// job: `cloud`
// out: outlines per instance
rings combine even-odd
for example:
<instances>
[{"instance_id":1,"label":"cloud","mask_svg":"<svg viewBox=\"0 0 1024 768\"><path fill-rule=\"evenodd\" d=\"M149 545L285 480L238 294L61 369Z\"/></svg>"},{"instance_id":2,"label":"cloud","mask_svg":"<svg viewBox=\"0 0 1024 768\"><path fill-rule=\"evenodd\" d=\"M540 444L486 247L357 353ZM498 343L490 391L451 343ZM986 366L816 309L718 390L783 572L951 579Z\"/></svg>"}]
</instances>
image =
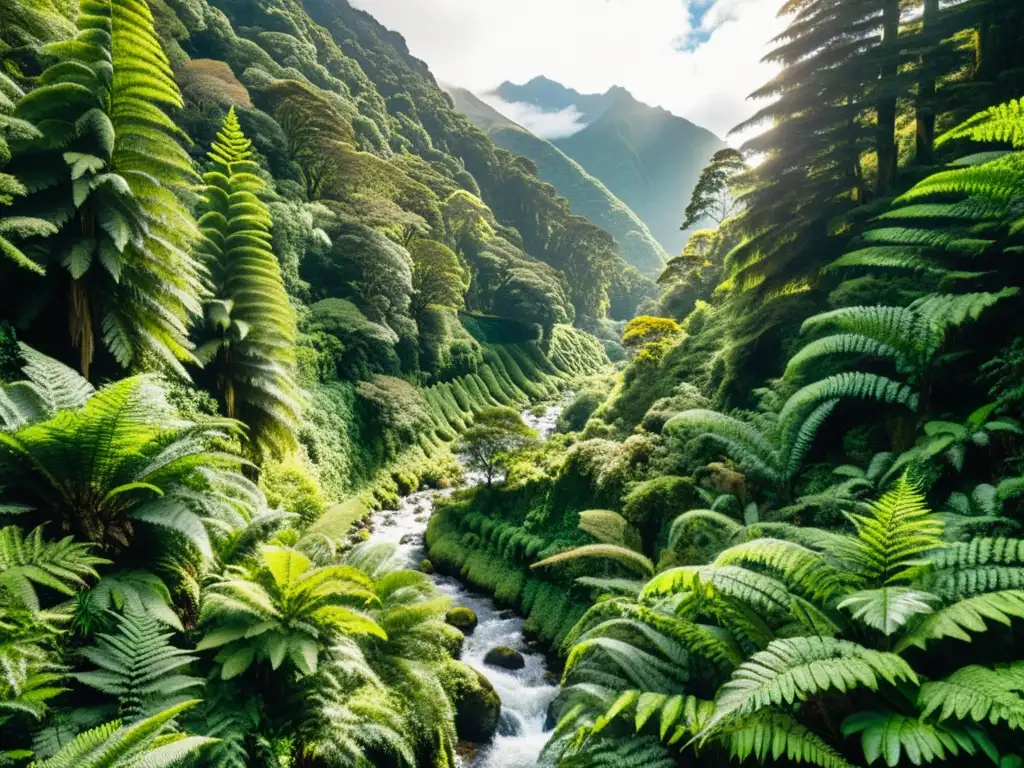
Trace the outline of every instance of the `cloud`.
<instances>
[{"instance_id":1,"label":"cloud","mask_svg":"<svg viewBox=\"0 0 1024 768\"><path fill-rule=\"evenodd\" d=\"M522 102L509 102L492 93L490 94L481 94L480 98L503 115L542 139L552 140L572 136L587 126L584 117L574 106L555 112L545 112L535 105Z\"/></svg>"},{"instance_id":2,"label":"cloud","mask_svg":"<svg viewBox=\"0 0 1024 768\"><path fill-rule=\"evenodd\" d=\"M760 63L768 40L781 29L776 0L350 0L405 37L413 54L427 62L438 79L481 93L491 90L505 80L521 83L541 74L585 93L602 93L615 84L629 89L639 100L668 109L723 136L758 108L745 100L747 95L774 75L774 67ZM569 115L554 127L565 128Z\"/></svg>"}]
</instances>

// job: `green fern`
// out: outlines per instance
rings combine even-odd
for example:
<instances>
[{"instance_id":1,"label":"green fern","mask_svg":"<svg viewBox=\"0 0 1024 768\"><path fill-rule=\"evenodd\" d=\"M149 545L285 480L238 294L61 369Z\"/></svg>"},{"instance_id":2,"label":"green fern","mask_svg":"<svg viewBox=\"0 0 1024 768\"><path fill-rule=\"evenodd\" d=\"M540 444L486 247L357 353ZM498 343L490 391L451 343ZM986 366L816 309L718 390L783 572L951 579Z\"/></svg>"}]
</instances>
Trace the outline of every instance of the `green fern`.
<instances>
[{"instance_id":1,"label":"green fern","mask_svg":"<svg viewBox=\"0 0 1024 768\"><path fill-rule=\"evenodd\" d=\"M613 561L642 576L651 576L655 571L654 564L648 557L629 548L607 544L593 544L579 547L556 554L532 564L531 569L543 568L575 562L588 558L596 558Z\"/></svg>"},{"instance_id":2,"label":"green fern","mask_svg":"<svg viewBox=\"0 0 1024 768\"><path fill-rule=\"evenodd\" d=\"M744 720L742 724L729 732L727 736L732 757L740 761L755 757L763 764L784 759L799 764L805 763L823 768L855 768L843 756L822 738L798 722L787 713L770 709L765 709Z\"/></svg>"},{"instance_id":3,"label":"green fern","mask_svg":"<svg viewBox=\"0 0 1024 768\"><path fill-rule=\"evenodd\" d=\"M198 425L181 419L169 404L158 380L147 375L120 380L96 392L81 409L59 412L53 419L23 427L12 433L0 432L0 480L5 484L8 498L34 508L38 517L56 522L106 549L129 545L134 524L151 525L190 542L202 555L213 555L206 519L231 529L247 517L245 500L239 498L239 488L253 485L237 474L244 462L240 458L206 447L214 441L236 433L240 426L228 420L211 420Z\"/></svg>"},{"instance_id":4,"label":"green fern","mask_svg":"<svg viewBox=\"0 0 1024 768\"><path fill-rule=\"evenodd\" d=\"M881 586L909 578L915 573L913 569L921 556L943 546L942 535L942 524L927 506L920 489L904 476L895 487L869 506L865 513L848 515L858 534L848 539L838 554L856 567L863 584Z\"/></svg>"},{"instance_id":5,"label":"green fern","mask_svg":"<svg viewBox=\"0 0 1024 768\"><path fill-rule=\"evenodd\" d=\"M842 725L844 735L861 734L861 745L865 759L870 766L881 757L890 768L908 763L919 765L958 756L963 752L973 757L985 743L980 732L949 726L932 724L917 718L885 711L869 711L853 715L845 719Z\"/></svg>"},{"instance_id":6,"label":"green fern","mask_svg":"<svg viewBox=\"0 0 1024 768\"><path fill-rule=\"evenodd\" d=\"M99 577L94 567L110 561L91 555L92 547L87 544L75 543L70 536L56 542L45 542L42 536L43 529L39 526L26 537L16 525L0 528L0 595L33 611L40 610L40 601L35 586L41 586L71 597L87 585L86 579Z\"/></svg>"},{"instance_id":7,"label":"green fern","mask_svg":"<svg viewBox=\"0 0 1024 768\"><path fill-rule=\"evenodd\" d=\"M975 115L939 137L936 142L937 147L954 140L966 138L978 142L1002 142L1011 144L1015 149L1024 149L1024 99L1011 101L991 107Z\"/></svg>"},{"instance_id":8,"label":"green fern","mask_svg":"<svg viewBox=\"0 0 1024 768\"><path fill-rule=\"evenodd\" d=\"M975 665L962 667L943 679L924 683L921 687L918 697L918 704L922 709L922 719L935 713L940 722L953 717L959 720L971 720L980 724L988 723L995 726L1004 721L1009 728L1019 730L1024 728L1024 663L1016 662L991 668Z\"/></svg>"},{"instance_id":9,"label":"green fern","mask_svg":"<svg viewBox=\"0 0 1024 768\"><path fill-rule=\"evenodd\" d=\"M19 344L19 351L26 364L22 370L27 380L0 386L0 429L14 430L26 425L51 418L59 411L80 408L94 393L92 386L73 370L23 344Z\"/></svg>"},{"instance_id":10,"label":"green fern","mask_svg":"<svg viewBox=\"0 0 1024 768\"><path fill-rule=\"evenodd\" d=\"M144 720L124 727L120 721L111 722L79 735L51 758L31 763L30 768L132 768L171 768L211 743L212 739L165 732L174 719L199 702L192 700L177 705Z\"/></svg>"},{"instance_id":11,"label":"green fern","mask_svg":"<svg viewBox=\"0 0 1024 768\"><path fill-rule=\"evenodd\" d=\"M271 218L267 206L258 196L266 190L251 150L251 141L244 136L232 106L209 154L214 170L204 175L205 189L199 224L203 237L198 251L209 271L214 299L206 304L206 325L196 355L209 367L215 389L229 418L240 418L250 426L249 436L258 449L280 453L294 446L299 412L299 396L295 378L296 319L282 279L279 263L271 248Z\"/></svg>"},{"instance_id":12,"label":"green fern","mask_svg":"<svg viewBox=\"0 0 1024 768\"><path fill-rule=\"evenodd\" d=\"M1006 590L983 594L961 600L935 611L924 618L900 640L896 647L897 652L912 646L925 648L928 641L949 638L954 638L967 642L971 641L970 631L976 633L987 631L986 620L997 622L1009 626L1012 618L1024 618L1024 590Z\"/></svg>"},{"instance_id":13,"label":"green fern","mask_svg":"<svg viewBox=\"0 0 1024 768\"><path fill-rule=\"evenodd\" d=\"M98 337L123 368L140 362L147 352L161 365L186 375L180 361L193 360L186 326L200 312L201 268L187 251L199 232L184 201L196 179L192 163L181 142L188 139L164 111L182 107L181 96L155 30L149 4L142 0L81 0L76 37L44 46L44 53L57 61L40 76L39 86L20 100L14 115L35 125L42 137L18 147L10 168L34 191L21 205L30 210L52 210L49 220L60 231L38 248L39 253L59 262L66 274L51 277L68 296L70 340L78 348L81 371L87 377Z\"/></svg>"},{"instance_id":14,"label":"green fern","mask_svg":"<svg viewBox=\"0 0 1024 768\"><path fill-rule=\"evenodd\" d=\"M32 124L12 116L16 101L25 95L6 74L0 72L0 206L9 206L17 198L24 197L29 191L15 176L1 172L11 156L9 139L25 142L38 138L40 134ZM47 237L56 233L57 229L53 224L42 219L30 217L0 217L0 254L20 267L41 275L45 274L45 270L21 250L16 243L23 239L34 237Z\"/></svg>"},{"instance_id":15,"label":"green fern","mask_svg":"<svg viewBox=\"0 0 1024 768\"><path fill-rule=\"evenodd\" d=\"M198 658L169 644L172 633L164 631L165 626L146 614L136 613L130 609L121 614L115 614L117 634L99 634L95 645L81 650L80 655L100 668L96 670L72 674L75 680L116 699L118 703L118 716L132 720L147 717L178 703L186 697L181 695L205 684L204 679L180 673Z\"/></svg>"},{"instance_id":16,"label":"green fern","mask_svg":"<svg viewBox=\"0 0 1024 768\"><path fill-rule=\"evenodd\" d=\"M267 663L276 671L287 659L302 675L316 672L321 654L331 637L368 634L387 639L383 628L359 610L378 600L371 581L363 572L349 566L315 567L305 555L293 549L267 546L262 549L258 567L252 577L237 569L211 587L204 598L201 619L207 631L196 650L220 649L216 657L221 679L229 680L246 672L255 662Z\"/></svg>"},{"instance_id":17,"label":"green fern","mask_svg":"<svg viewBox=\"0 0 1024 768\"><path fill-rule=\"evenodd\" d=\"M731 679L720 688L716 701L716 712L703 732L703 738L707 738L736 717L755 713L768 707L793 704L819 692L837 690L843 693L863 687L875 691L883 681L895 686L901 682L917 683L918 677L906 662L894 654L871 650L854 642L826 637L801 637L773 641L766 650L757 653L733 672Z\"/></svg>"}]
</instances>

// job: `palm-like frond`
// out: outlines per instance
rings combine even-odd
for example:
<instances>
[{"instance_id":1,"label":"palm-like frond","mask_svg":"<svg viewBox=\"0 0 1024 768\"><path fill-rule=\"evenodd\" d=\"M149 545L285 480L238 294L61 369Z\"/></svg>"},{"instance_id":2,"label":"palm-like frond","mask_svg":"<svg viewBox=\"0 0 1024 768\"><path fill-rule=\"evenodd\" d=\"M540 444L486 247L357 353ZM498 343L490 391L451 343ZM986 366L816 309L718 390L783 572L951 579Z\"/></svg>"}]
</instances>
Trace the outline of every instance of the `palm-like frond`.
<instances>
[{"instance_id":1,"label":"palm-like frond","mask_svg":"<svg viewBox=\"0 0 1024 768\"><path fill-rule=\"evenodd\" d=\"M299 411L299 395L295 379L296 318L282 280L280 265L271 248L271 216L265 203L257 196L266 189L252 156L251 142L244 136L232 107L209 154L215 169L204 176L205 189L200 222L202 237L199 252L209 272L213 299L206 307L206 327L199 339L200 358L211 367L216 389L229 417L243 419L250 427L250 437L259 448L280 452L294 445Z\"/></svg>"},{"instance_id":2,"label":"palm-like frond","mask_svg":"<svg viewBox=\"0 0 1024 768\"><path fill-rule=\"evenodd\" d=\"M262 549L258 569L252 578L238 570L212 586L203 600L201 620L208 630L196 649L221 649L216 658L222 679L228 680L245 673L254 662L268 662L275 671L288 659L304 675L316 672L322 651L337 637L371 635L387 639L385 632L364 610L377 599L371 580L363 572L349 566L314 567L306 556L294 549L267 546Z\"/></svg>"},{"instance_id":3,"label":"palm-like frond","mask_svg":"<svg viewBox=\"0 0 1024 768\"><path fill-rule=\"evenodd\" d=\"M131 541L131 521L153 525L179 536L208 556L212 551L206 520L232 528L241 524L246 500L239 497L246 482L237 472L243 462L239 457L208 449L212 441L237 431L238 424L220 419L198 424L180 419L168 403L158 380L145 375L121 380L98 391L79 410L61 411L50 420L25 426L15 432L0 432L0 472L9 497L34 508L39 517L60 522L86 539L104 547L125 546Z\"/></svg>"},{"instance_id":4,"label":"palm-like frond","mask_svg":"<svg viewBox=\"0 0 1024 768\"><path fill-rule=\"evenodd\" d=\"M51 224L58 230L42 250L69 271L72 281L69 317L72 343L79 348L82 371L87 374L97 336L123 367L139 361L144 351L184 376L180 361L192 359L187 326L200 310L201 268L187 251L198 233L185 201L195 180L192 163L181 142L185 137L163 110L181 108L181 96L155 30L148 3L138 0L82 0L76 38L46 45L45 52L58 60L40 76L40 86L19 101L14 115L33 124L41 136L19 148L11 167L16 173L33 175L32 193L22 205L55 209Z\"/></svg>"},{"instance_id":5,"label":"palm-like frond","mask_svg":"<svg viewBox=\"0 0 1024 768\"><path fill-rule=\"evenodd\" d=\"M0 529L0 591L5 592L9 600L33 611L39 611L40 603L35 586L42 586L70 596L87 586L86 578L99 578L94 566L110 562L91 554L92 548L87 544L75 543L70 536L56 542L43 541L41 526L25 536L16 525Z\"/></svg>"}]
</instances>

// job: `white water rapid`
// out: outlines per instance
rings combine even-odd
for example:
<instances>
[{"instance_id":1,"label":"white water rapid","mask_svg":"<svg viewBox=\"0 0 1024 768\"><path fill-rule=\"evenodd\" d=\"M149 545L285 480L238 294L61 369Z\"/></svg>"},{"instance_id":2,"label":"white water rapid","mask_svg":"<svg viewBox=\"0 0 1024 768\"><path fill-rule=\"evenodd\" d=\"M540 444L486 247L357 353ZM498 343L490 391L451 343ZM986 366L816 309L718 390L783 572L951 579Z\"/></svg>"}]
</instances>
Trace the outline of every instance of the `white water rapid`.
<instances>
[{"instance_id":1,"label":"white water rapid","mask_svg":"<svg viewBox=\"0 0 1024 768\"><path fill-rule=\"evenodd\" d=\"M494 686L501 699L502 709L498 732L490 744L484 745L476 755L464 763L464 768L536 768L538 756L548 737L544 729L548 706L559 689L546 678L545 657L528 649L523 636L523 620L511 611L499 609L488 596L471 592L456 579L435 574L431 576L437 587L452 598L453 604L468 607L476 613L479 625L466 640L460 659L483 673ZM424 533L433 508L434 498L451 492L427 490L414 493L404 498L398 511L377 513L372 541L393 543L397 548L396 556L410 568L417 569L426 556ZM526 667L517 671L507 671L484 665L483 658L489 650L501 644L522 652ZM550 405L540 417L524 411L523 418L545 440L552 434L563 407ZM478 485L483 479L467 471L464 485Z\"/></svg>"}]
</instances>

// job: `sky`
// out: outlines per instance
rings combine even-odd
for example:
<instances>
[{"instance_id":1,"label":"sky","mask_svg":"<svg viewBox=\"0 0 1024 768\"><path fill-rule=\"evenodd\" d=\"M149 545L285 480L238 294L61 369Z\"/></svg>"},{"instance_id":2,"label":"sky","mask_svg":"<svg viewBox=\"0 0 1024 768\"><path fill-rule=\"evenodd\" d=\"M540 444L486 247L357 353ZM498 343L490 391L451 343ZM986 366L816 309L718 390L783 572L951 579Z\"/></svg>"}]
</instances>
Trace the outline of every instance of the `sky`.
<instances>
[{"instance_id":1,"label":"sky","mask_svg":"<svg viewBox=\"0 0 1024 768\"><path fill-rule=\"evenodd\" d=\"M775 74L774 66L760 63L770 38L782 30L783 21L775 17L780 0L349 0L406 38L412 54L427 62L438 81L463 87L481 95L507 80L521 84L541 74L584 93L602 93L615 84L627 88L638 100L673 111L737 145L743 137L725 137L728 131L759 108L745 97ZM581 127L573 114L544 115L492 101L511 118L549 139Z\"/></svg>"}]
</instances>

